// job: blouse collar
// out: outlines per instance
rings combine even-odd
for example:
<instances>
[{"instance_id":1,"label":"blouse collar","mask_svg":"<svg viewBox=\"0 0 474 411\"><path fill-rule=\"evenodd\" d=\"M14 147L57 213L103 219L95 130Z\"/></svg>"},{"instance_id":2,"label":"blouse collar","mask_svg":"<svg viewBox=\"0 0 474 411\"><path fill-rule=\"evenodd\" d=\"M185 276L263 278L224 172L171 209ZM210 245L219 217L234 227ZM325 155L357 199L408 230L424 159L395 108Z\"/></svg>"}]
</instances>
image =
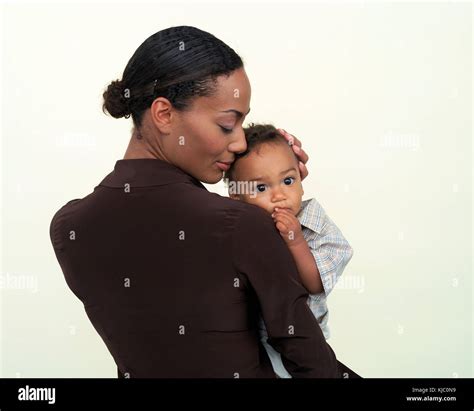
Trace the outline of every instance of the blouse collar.
<instances>
[{"instance_id":1,"label":"blouse collar","mask_svg":"<svg viewBox=\"0 0 474 411\"><path fill-rule=\"evenodd\" d=\"M183 183L187 182L203 188L207 190L203 184L194 177L175 166L163 160L157 159L123 159L117 161L113 171L105 177L99 185L114 188L123 188L127 183L131 187L141 187L158 186L170 184Z\"/></svg>"}]
</instances>

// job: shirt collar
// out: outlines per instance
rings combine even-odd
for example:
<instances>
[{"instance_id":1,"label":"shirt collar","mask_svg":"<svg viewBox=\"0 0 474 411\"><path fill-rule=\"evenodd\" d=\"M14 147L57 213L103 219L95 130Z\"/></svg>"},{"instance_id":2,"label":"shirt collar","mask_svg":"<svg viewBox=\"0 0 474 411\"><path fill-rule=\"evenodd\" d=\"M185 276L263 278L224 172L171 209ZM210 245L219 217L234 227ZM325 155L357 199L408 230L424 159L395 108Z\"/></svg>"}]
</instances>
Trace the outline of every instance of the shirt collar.
<instances>
[{"instance_id":1,"label":"shirt collar","mask_svg":"<svg viewBox=\"0 0 474 411\"><path fill-rule=\"evenodd\" d=\"M157 186L180 183L190 183L207 190L203 184L199 180L175 166L163 160L157 159L123 159L117 161L113 171L105 177L99 185L114 188L124 188L124 184L130 184L131 187L142 187Z\"/></svg>"},{"instance_id":2,"label":"shirt collar","mask_svg":"<svg viewBox=\"0 0 474 411\"><path fill-rule=\"evenodd\" d=\"M319 234L321 233L323 227L322 226L323 222L322 209L320 204L313 198L308 200L303 200L299 213L298 212L297 217L301 225Z\"/></svg>"}]
</instances>

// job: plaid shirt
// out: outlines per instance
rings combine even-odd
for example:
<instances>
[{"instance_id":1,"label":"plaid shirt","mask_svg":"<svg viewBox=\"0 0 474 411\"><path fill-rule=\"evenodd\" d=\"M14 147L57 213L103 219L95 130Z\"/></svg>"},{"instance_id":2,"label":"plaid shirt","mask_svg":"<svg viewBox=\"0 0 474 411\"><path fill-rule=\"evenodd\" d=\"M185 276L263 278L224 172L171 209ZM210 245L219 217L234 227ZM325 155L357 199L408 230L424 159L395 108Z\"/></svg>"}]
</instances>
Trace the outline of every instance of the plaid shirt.
<instances>
[{"instance_id":1,"label":"plaid shirt","mask_svg":"<svg viewBox=\"0 0 474 411\"><path fill-rule=\"evenodd\" d=\"M353 250L340 231L315 198L302 201L302 205L297 217L302 227L302 233L313 255L321 277L324 291L318 294L309 294L307 303L318 322L325 338L329 340L330 334L328 323L328 316L327 297L331 292L353 254ZM268 353L275 371L281 378L292 378L283 366L280 356L267 342L267 334L262 320L260 330L262 342Z\"/></svg>"}]
</instances>

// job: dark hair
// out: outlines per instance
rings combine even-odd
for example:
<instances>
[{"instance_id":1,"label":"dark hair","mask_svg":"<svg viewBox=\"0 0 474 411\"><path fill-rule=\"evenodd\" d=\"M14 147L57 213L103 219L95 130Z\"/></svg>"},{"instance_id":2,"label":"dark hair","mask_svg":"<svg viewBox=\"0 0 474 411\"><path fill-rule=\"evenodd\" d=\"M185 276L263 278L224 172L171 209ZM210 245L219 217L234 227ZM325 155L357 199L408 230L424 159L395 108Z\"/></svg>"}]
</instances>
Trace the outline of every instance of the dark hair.
<instances>
[{"instance_id":1,"label":"dark hair","mask_svg":"<svg viewBox=\"0 0 474 411\"><path fill-rule=\"evenodd\" d=\"M132 116L133 121L136 128L140 128L144 111L149 108L154 100L160 96L167 98L176 109L182 111L188 109L191 98L199 96L210 96L215 92L216 78L221 75L229 75L235 70L243 67L243 62L237 53L223 42L211 34L191 26L177 26L162 30L152 35L141 44L130 59L122 75L122 80L116 80L111 83L103 94L104 101L101 109L116 118Z\"/></svg>"},{"instance_id":2,"label":"dark hair","mask_svg":"<svg viewBox=\"0 0 474 411\"><path fill-rule=\"evenodd\" d=\"M256 150L260 146L265 143L282 144L288 145L288 141L281 134L272 124L262 124L250 123L249 126L244 128L244 132L247 144L247 149L243 152L236 154L235 159L228 170L224 172L224 180L233 181L233 173L235 166L239 159L247 155L251 152Z\"/></svg>"}]
</instances>

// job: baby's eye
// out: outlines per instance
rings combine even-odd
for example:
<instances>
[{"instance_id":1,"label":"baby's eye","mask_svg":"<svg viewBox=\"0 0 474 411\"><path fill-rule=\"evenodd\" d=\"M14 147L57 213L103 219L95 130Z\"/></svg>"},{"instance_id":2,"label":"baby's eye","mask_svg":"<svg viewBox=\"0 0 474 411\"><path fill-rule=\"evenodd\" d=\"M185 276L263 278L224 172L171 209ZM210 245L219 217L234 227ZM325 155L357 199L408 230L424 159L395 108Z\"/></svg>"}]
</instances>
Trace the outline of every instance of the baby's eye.
<instances>
[{"instance_id":1,"label":"baby's eye","mask_svg":"<svg viewBox=\"0 0 474 411\"><path fill-rule=\"evenodd\" d=\"M265 184L258 184L256 187L259 192L264 192L265 190Z\"/></svg>"},{"instance_id":2,"label":"baby's eye","mask_svg":"<svg viewBox=\"0 0 474 411\"><path fill-rule=\"evenodd\" d=\"M294 177L287 177L284 179L284 183L287 185L289 185L294 184L292 183L296 180L295 179Z\"/></svg>"}]
</instances>

